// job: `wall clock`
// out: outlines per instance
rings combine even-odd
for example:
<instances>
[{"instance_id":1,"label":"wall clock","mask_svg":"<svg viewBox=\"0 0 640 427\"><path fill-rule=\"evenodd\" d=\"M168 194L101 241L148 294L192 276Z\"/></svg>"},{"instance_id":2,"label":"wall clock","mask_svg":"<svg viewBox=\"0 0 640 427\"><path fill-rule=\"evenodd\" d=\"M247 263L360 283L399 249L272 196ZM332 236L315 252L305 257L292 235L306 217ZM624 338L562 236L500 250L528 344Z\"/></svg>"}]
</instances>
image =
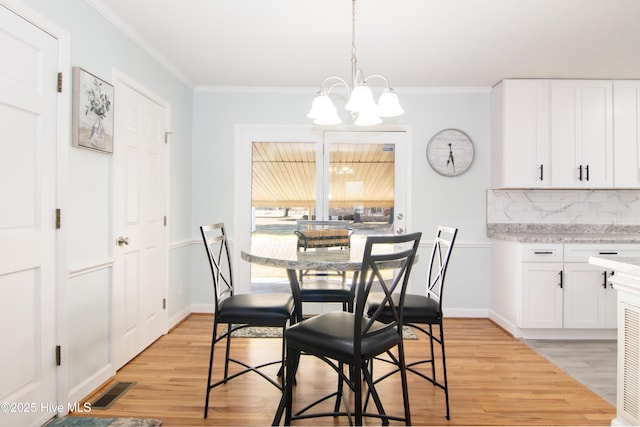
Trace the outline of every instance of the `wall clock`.
<instances>
[{"instance_id":1,"label":"wall clock","mask_svg":"<svg viewBox=\"0 0 640 427\"><path fill-rule=\"evenodd\" d=\"M461 175L469 168L474 158L474 148L473 143L467 134L457 129L445 129L435 134L428 143L426 153L427 159L431 167L439 174L450 177Z\"/></svg>"}]
</instances>

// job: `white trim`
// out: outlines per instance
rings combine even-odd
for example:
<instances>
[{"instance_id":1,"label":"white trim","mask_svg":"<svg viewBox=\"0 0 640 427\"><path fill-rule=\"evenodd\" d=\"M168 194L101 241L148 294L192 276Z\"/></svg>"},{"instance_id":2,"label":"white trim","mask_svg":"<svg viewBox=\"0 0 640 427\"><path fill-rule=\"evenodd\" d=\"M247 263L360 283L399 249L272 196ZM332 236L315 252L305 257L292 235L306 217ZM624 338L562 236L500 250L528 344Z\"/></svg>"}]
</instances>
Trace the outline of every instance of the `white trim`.
<instances>
[{"instance_id":1,"label":"white trim","mask_svg":"<svg viewBox=\"0 0 640 427\"><path fill-rule=\"evenodd\" d=\"M65 412L67 408L67 402L70 404L81 402L88 396L99 388L108 379L115 375L115 371L110 363L104 366L71 390L69 392L67 401L62 403L65 407Z\"/></svg>"},{"instance_id":2,"label":"white trim","mask_svg":"<svg viewBox=\"0 0 640 427\"><path fill-rule=\"evenodd\" d=\"M192 311L189 306L187 306L181 310L174 315L175 316L170 317L168 323L169 329L173 328L186 318L192 313Z\"/></svg>"},{"instance_id":3,"label":"white trim","mask_svg":"<svg viewBox=\"0 0 640 427\"><path fill-rule=\"evenodd\" d=\"M481 308L446 308L446 306L443 310L443 316L446 318L489 318L489 310Z\"/></svg>"},{"instance_id":4,"label":"white trim","mask_svg":"<svg viewBox=\"0 0 640 427\"><path fill-rule=\"evenodd\" d=\"M169 245L169 250L171 250L178 249L183 247L187 247L193 244L198 244L202 243L202 241L194 238L194 239L183 240L175 242L171 242Z\"/></svg>"},{"instance_id":5,"label":"white trim","mask_svg":"<svg viewBox=\"0 0 640 427\"><path fill-rule=\"evenodd\" d=\"M111 7L101 0L85 0L91 6L116 28L123 32L133 43L137 45L151 57L160 63L160 65L185 84L193 90L194 86L192 82L170 61L163 55L149 42L134 29L130 25L125 22L115 13Z\"/></svg>"},{"instance_id":6,"label":"white trim","mask_svg":"<svg viewBox=\"0 0 640 427\"><path fill-rule=\"evenodd\" d=\"M203 93L238 93L261 94L309 94L311 98L316 94L319 88L318 86L310 87L287 87L241 86L214 86L200 85L193 88L194 92ZM394 87L394 91L399 94L469 94L473 93L480 94L489 94L491 91L491 87Z\"/></svg>"},{"instance_id":7,"label":"white trim","mask_svg":"<svg viewBox=\"0 0 640 427\"><path fill-rule=\"evenodd\" d=\"M72 278L93 272L113 267L113 259L109 258L99 262L91 264L69 271L68 278Z\"/></svg>"},{"instance_id":8,"label":"white trim","mask_svg":"<svg viewBox=\"0 0 640 427\"><path fill-rule=\"evenodd\" d=\"M215 305L213 304L192 304L190 307L191 313L198 314L211 314L215 312Z\"/></svg>"}]
</instances>

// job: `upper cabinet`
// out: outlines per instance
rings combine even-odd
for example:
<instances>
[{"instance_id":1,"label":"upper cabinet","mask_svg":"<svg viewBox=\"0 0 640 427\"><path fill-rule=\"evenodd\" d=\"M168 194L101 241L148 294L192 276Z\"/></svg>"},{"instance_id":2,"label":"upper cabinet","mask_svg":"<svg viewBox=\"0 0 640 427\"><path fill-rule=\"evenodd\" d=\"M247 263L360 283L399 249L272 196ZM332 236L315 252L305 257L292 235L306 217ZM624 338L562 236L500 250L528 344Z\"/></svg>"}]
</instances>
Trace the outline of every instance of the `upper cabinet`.
<instances>
[{"instance_id":1,"label":"upper cabinet","mask_svg":"<svg viewBox=\"0 0 640 427\"><path fill-rule=\"evenodd\" d=\"M541 188L551 186L549 125L550 121L549 96L549 80L526 79L524 80L505 80L499 83L492 92L491 102L492 112L492 136L493 140L491 177L492 187Z\"/></svg>"},{"instance_id":2,"label":"upper cabinet","mask_svg":"<svg viewBox=\"0 0 640 427\"><path fill-rule=\"evenodd\" d=\"M612 82L604 80L552 80L550 89L551 121L551 163L552 186L564 188L613 188L613 126Z\"/></svg>"},{"instance_id":3,"label":"upper cabinet","mask_svg":"<svg viewBox=\"0 0 640 427\"><path fill-rule=\"evenodd\" d=\"M492 91L492 168L491 183L494 188L640 188L640 136L637 129L640 124L640 82L614 82L610 80L579 80L509 79L499 83Z\"/></svg>"},{"instance_id":4,"label":"upper cabinet","mask_svg":"<svg viewBox=\"0 0 640 427\"><path fill-rule=\"evenodd\" d=\"M614 99L614 186L620 188L635 188L640 187L640 136L638 128L640 124L640 81L633 81L613 81Z\"/></svg>"}]
</instances>

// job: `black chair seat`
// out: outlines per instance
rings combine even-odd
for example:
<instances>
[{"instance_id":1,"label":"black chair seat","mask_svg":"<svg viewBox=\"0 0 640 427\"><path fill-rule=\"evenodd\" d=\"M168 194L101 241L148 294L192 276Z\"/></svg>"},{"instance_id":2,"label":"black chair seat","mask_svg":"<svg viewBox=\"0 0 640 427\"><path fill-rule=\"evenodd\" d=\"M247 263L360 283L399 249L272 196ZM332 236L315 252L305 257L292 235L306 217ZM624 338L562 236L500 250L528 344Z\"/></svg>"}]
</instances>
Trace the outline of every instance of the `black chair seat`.
<instances>
[{"instance_id":1,"label":"black chair seat","mask_svg":"<svg viewBox=\"0 0 640 427\"><path fill-rule=\"evenodd\" d=\"M338 303L349 302L351 298L351 287L345 283L321 279L317 280L305 281L301 286L301 296L303 302L333 302Z\"/></svg>"},{"instance_id":2,"label":"black chair seat","mask_svg":"<svg viewBox=\"0 0 640 427\"><path fill-rule=\"evenodd\" d=\"M290 317L294 306L294 301L291 294L281 293L273 293L271 294L246 294L234 295L220 302L217 315L219 323L247 323L256 326L282 326L286 324Z\"/></svg>"},{"instance_id":3,"label":"black chair seat","mask_svg":"<svg viewBox=\"0 0 640 427\"><path fill-rule=\"evenodd\" d=\"M404 303L403 320L403 324L434 324L438 323L441 316L439 302L432 298L422 295L410 294L406 294ZM394 319L391 310L388 306L383 309L380 320L384 322L389 322ZM379 303L372 303L368 305L368 314L370 315L378 309ZM399 295L393 295L392 300L397 307L399 303Z\"/></svg>"},{"instance_id":4,"label":"black chair seat","mask_svg":"<svg viewBox=\"0 0 640 427\"><path fill-rule=\"evenodd\" d=\"M285 336L286 340L291 343L291 347L299 351L317 354L320 350L326 357L347 363L354 359L354 328L355 314L346 312L336 311L310 318L286 329ZM362 338L361 345L361 352L362 358L367 359L384 352L397 345L401 338L395 328L389 328L385 323L377 322L370 328L372 332L379 330L379 333L372 333Z\"/></svg>"}]
</instances>

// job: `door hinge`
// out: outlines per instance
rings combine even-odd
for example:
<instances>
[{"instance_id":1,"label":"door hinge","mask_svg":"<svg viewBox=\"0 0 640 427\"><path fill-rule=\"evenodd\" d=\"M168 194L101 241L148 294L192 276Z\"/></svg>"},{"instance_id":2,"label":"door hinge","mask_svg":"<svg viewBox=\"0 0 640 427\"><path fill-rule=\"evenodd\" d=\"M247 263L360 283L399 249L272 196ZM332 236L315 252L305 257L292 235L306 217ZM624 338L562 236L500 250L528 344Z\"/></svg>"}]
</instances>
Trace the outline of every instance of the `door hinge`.
<instances>
[{"instance_id":1,"label":"door hinge","mask_svg":"<svg viewBox=\"0 0 640 427\"><path fill-rule=\"evenodd\" d=\"M167 216L165 215L163 219L163 223L166 228L167 225Z\"/></svg>"},{"instance_id":2,"label":"door hinge","mask_svg":"<svg viewBox=\"0 0 640 427\"><path fill-rule=\"evenodd\" d=\"M62 72L58 72L57 79L57 89L58 93L62 93L62 86L63 76Z\"/></svg>"},{"instance_id":3,"label":"door hinge","mask_svg":"<svg viewBox=\"0 0 640 427\"><path fill-rule=\"evenodd\" d=\"M57 208L56 210L55 217L55 227L56 229L60 229L61 227L61 209Z\"/></svg>"},{"instance_id":4,"label":"door hinge","mask_svg":"<svg viewBox=\"0 0 640 427\"><path fill-rule=\"evenodd\" d=\"M57 345L55 349L56 366L61 366L61 346L59 345Z\"/></svg>"},{"instance_id":5,"label":"door hinge","mask_svg":"<svg viewBox=\"0 0 640 427\"><path fill-rule=\"evenodd\" d=\"M163 310L166 310L166 304L167 306L166 299L167 298L163 298L163 302L162 306Z\"/></svg>"},{"instance_id":6,"label":"door hinge","mask_svg":"<svg viewBox=\"0 0 640 427\"><path fill-rule=\"evenodd\" d=\"M165 136L164 140L165 144L168 144L169 140L169 135L173 134L171 133L173 132L165 132Z\"/></svg>"}]
</instances>

